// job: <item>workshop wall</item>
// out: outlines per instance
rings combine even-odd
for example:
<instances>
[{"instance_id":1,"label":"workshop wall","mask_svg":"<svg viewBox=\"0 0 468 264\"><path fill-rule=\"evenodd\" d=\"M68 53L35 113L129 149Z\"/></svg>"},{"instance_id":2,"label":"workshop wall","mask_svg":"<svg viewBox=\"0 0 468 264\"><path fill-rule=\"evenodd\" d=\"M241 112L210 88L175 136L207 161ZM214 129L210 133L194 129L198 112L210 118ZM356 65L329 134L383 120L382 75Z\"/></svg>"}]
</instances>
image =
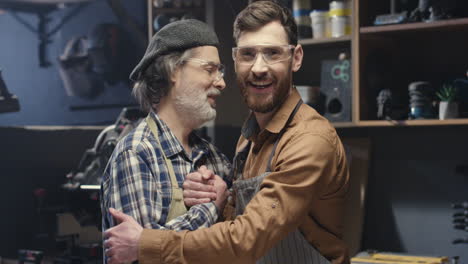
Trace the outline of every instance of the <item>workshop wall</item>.
<instances>
[{"instance_id":1,"label":"workshop wall","mask_svg":"<svg viewBox=\"0 0 468 264\"><path fill-rule=\"evenodd\" d=\"M55 214L64 211L67 205L66 198L68 194L59 187L66 182L66 175L76 168L85 150L92 147L97 136L101 130L97 128L93 129L37 129L0 127L0 187L0 257L16 258L18 249L26 249L45 250L49 253L56 248L54 235L56 230ZM46 191L41 201L34 194L34 190L42 188Z\"/></svg>"},{"instance_id":2,"label":"workshop wall","mask_svg":"<svg viewBox=\"0 0 468 264\"><path fill-rule=\"evenodd\" d=\"M232 128L235 132L234 141L236 141L240 131L236 130L236 127L240 127L249 112L240 94L238 86L237 88L235 71L232 56L232 49L235 45L233 38L233 22L236 16L247 4L248 0L238 0L236 1L214 1L214 28L220 40L219 56L222 62L226 67L226 71L224 79L226 83L226 87L223 91L221 96L217 100L217 105L218 117L216 120L216 135L227 135L229 140L232 138L229 132ZM231 148L227 147L229 152L234 152L235 143ZM221 145L225 141L223 138Z\"/></svg>"},{"instance_id":3,"label":"workshop wall","mask_svg":"<svg viewBox=\"0 0 468 264\"><path fill-rule=\"evenodd\" d=\"M0 14L0 66L4 80L10 92L16 95L19 99L21 111L17 112L0 114L0 126L19 125L85 125L108 124L112 123L121 111L122 105L134 103L131 97L129 84L121 82L114 85L106 84L102 94L91 100L67 96L66 92L59 74L57 58L61 55L68 40L73 37L87 34L97 23L118 23L118 19L111 10L106 1L94 1L86 6L77 14L65 23L61 29L50 37L51 42L46 46L46 58L53 64L48 68L39 68L39 41L37 33L33 33L24 25L18 21L10 11ZM122 1L131 16L142 25L142 30L146 32L146 1ZM49 15L50 21L47 27L49 31L57 25L69 14L73 7L71 6L66 8L53 11ZM36 14L28 13L16 13L19 18L36 29L39 21ZM143 52L135 49L127 50L128 54L137 52L136 57L140 57ZM122 61L121 63L135 65L136 61ZM83 110L72 110L72 108L90 108ZM133 46L133 40L129 39L129 43ZM105 108L93 108L100 105Z\"/></svg>"},{"instance_id":4,"label":"workshop wall","mask_svg":"<svg viewBox=\"0 0 468 264\"><path fill-rule=\"evenodd\" d=\"M96 1L89 4L73 17L55 34L51 36L51 40L46 49L47 53L46 58L53 64L47 68L39 68L39 41L37 35L29 30L8 11L0 14L0 66L3 78L10 92L19 97L21 112L0 114L0 178L0 210L2 216L0 220L0 257L16 258L18 249L51 249L55 247L53 237L37 237L39 233L53 234L55 230L55 213L65 205L64 194L60 187L66 180L65 175L77 166L85 150L93 146L95 139L102 128L81 128L77 127L61 128L50 127L34 128L12 128L7 126L44 125L97 125L114 123L124 104L133 104L128 83L121 82L115 85L106 85L102 94L91 101L67 95L59 74L57 60L69 39L75 36L86 35L97 23L119 23L117 18L105 1ZM142 29L146 32L146 6L144 1L122 1L130 15L142 25ZM49 30L55 27L65 17L69 14L70 8L50 12ZM37 28L38 19L36 15L28 13L17 13L21 20ZM36 188L44 188L47 193L42 205L44 207L40 215L38 211L39 202L33 193ZM128 49L128 53L136 52L135 57L139 58L144 50ZM116 106L98 109L92 108L99 105ZM134 65L137 61L122 61L121 63ZM71 110L77 106L91 109L85 110ZM129 44L133 46L133 39L128 39Z\"/></svg>"},{"instance_id":5,"label":"workshop wall","mask_svg":"<svg viewBox=\"0 0 468 264\"><path fill-rule=\"evenodd\" d=\"M339 129L340 137L370 137L372 146L370 170L367 189L365 218L362 249L372 249L396 252L404 252L413 254L459 256L462 264L468 261L468 245L464 244L453 245L452 240L466 237L466 232L453 229L452 216L455 211L451 207L451 203L468 201L468 175L456 172L457 166L468 166L467 154L468 146L468 127L418 127Z\"/></svg>"}]
</instances>

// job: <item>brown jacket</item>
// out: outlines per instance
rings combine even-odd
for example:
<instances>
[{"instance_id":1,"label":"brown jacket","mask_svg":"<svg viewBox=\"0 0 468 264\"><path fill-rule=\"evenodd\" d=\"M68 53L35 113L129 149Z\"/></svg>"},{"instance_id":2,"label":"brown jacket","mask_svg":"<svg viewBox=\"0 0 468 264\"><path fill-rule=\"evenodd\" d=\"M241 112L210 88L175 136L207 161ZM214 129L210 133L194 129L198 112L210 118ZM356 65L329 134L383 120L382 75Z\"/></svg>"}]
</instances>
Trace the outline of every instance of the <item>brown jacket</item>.
<instances>
[{"instance_id":1,"label":"brown jacket","mask_svg":"<svg viewBox=\"0 0 468 264\"><path fill-rule=\"evenodd\" d=\"M334 264L344 264L349 263L347 248L342 239L343 227L344 199L347 191L349 178L344 150L334 128L312 108L303 104L281 138L272 161L272 173L265 178L258 193L248 205L243 214L232 220L216 224L209 228L200 229L192 232L185 231L179 232L160 230L144 230L140 239L139 256L139 263L253 263L290 232L298 228L312 245ZM254 177L264 173L276 136L284 126L300 97L295 88L262 132L250 136L253 143L244 171L244 178ZM238 145L238 150L246 145L247 139L241 136Z\"/></svg>"}]
</instances>

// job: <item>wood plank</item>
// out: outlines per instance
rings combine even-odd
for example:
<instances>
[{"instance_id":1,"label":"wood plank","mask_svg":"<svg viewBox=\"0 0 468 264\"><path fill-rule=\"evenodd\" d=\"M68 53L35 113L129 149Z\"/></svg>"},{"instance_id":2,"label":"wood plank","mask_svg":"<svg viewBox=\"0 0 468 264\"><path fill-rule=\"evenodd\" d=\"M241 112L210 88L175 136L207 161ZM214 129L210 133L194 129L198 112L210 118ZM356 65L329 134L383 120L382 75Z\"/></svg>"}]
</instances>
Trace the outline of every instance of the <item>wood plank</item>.
<instances>
[{"instance_id":1,"label":"wood plank","mask_svg":"<svg viewBox=\"0 0 468 264\"><path fill-rule=\"evenodd\" d=\"M357 127L357 124L353 122L332 122L331 124L336 128L342 128Z\"/></svg>"},{"instance_id":2,"label":"wood plank","mask_svg":"<svg viewBox=\"0 0 468 264\"><path fill-rule=\"evenodd\" d=\"M444 29L452 29L463 28L468 29L468 18L461 18L457 19L451 19L432 22L421 22L413 23L399 24L380 26L376 26L360 27L360 33L365 34L388 33L394 32L417 31L428 31Z\"/></svg>"},{"instance_id":3,"label":"wood plank","mask_svg":"<svg viewBox=\"0 0 468 264\"><path fill-rule=\"evenodd\" d=\"M147 0L147 12L148 30L148 44L151 39L154 33L153 32L153 14L152 10L153 10L152 0Z\"/></svg>"},{"instance_id":4,"label":"wood plank","mask_svg":"<svg viewBox=\"0 0 468 264\"><path fill-rule=\"evenodd\" d=\"M394 126L433 126L456 125L468 125L468 118L461 118L459 119L439 120L435 119L415 120L389 120L391 121L383 120L379 120L359 121L355 124L360 127Z\"/></svg>"},{"instance_id":5,"label":"wood plank","mask_svg":"<svg viewBox=\"0 0 468 264\"><path fill-rule=\"evenodd\" d=\"M304 45L302 46L315 45L322 45L324 44L331 45L334 43L350 42L351 40L351 36L349 35L345 35L347 36L343 36L334 38L321 38L313 39L315 38L301 39L299 40L299 44Z\"/></svg>"},{"instance_id":6,"label":"wood plank","mask_svg":"<svg viewBox=\"0 0 468 264\"><path fill-rule=\"evenodd\" d=\"M352 96L351 109L352 113L351 120L354 121L360 120L360 95L359 91L361 86L360 73L360 63L361 59L359 51L360 43L360 37L358 28L360 24L360 8L359 10L360 0L355 0L357 1L353 1L352 14L354 19L352 21L352 41L351 46L352 68L351 67L352 75Z\"/></svg>"}]
</instances>

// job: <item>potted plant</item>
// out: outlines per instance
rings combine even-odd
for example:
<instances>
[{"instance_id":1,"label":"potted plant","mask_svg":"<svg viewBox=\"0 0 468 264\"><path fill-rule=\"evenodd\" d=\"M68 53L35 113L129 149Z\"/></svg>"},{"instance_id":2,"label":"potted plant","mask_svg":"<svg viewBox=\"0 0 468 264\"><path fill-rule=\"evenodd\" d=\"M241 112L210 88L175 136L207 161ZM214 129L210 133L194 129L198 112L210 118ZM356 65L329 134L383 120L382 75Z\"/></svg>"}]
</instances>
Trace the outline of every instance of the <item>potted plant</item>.
<instances>
[{"instance_id":1,"label":"potted plant","mask_svg":"<svg viewBox=\"0 0 468 264\"><path fill-rule=\"evenodd\" d=\"M436 93L437 97L440 99L439 108L439 119L442 120L456 118L458 117L458 104L456 101L457 90L454 86L446 84L444 84L442 88L437 92Z\"/></svg>"}]
</instances>

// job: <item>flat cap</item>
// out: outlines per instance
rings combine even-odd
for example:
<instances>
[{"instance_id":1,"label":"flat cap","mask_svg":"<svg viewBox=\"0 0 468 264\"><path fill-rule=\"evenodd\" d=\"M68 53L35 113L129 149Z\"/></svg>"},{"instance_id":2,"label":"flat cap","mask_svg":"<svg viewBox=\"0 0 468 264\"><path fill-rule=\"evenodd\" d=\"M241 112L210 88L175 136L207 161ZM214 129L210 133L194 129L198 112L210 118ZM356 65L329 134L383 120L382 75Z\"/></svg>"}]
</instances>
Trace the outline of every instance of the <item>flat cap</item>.
<instances>
[{"instance_id":1,"label":"flat cap","mask_svg":"<svg viewBox=\"0 0 468 264\"><path fill-rule=\"evenodd\" d=\"M175 21L161 28L152 38L142 59L134 69L130 75L130 79L134 81L138 80L140 76L153 61L159 56L165 55L175 51L183 51L192 48L202 46L214 46L218 47L219 43L218 39L212 28L205 23L201 21L193 19L187 19L185 20Z\"/></svg>"}]
</instances>

